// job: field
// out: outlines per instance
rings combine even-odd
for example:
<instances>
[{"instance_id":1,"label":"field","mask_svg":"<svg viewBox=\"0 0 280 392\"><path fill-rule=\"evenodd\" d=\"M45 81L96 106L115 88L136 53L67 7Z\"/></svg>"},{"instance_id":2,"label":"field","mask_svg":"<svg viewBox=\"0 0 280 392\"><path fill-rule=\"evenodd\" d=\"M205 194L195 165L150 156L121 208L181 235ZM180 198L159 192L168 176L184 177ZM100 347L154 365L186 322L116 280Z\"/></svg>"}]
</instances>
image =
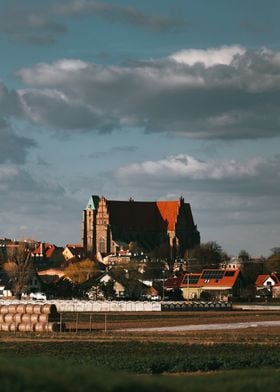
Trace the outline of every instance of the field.
<instances>
[{"instance_id":1,"label":"field","mask_svg":"<svg viewBox=\"0 0 280 392\"><path fill-rule=\"evenodd\" d=\"M37 389L25 388L31 391L40 390L40 382L50 383L49 379L55 380L62 385L69 383L60 390L86 391L94 387L94 391L126 391L133 389L137 391L151 391L158 387L165 391L196 391L224 390L228 391L274 389L278 386L280 379L280 352L279 348L280 338L280 327L236 329L221 331L163 332L125 332L126 328L145 326L151 327L169 325L220 323L262 320L279 320L279 314L275 312L179 312L175 313L131 314L111 314L79 315L78 322L82 330L75 330L77 320L76 315L64 314L63 319L66 323L69 332L45 334L19 333L1 334L0 346L1 380L6 377L9 388L0 390L24 391L13 386L17 379L20 386L23 382L37 384ZM3 362L8 370L3 373ZM35 372L37 377L30 376Z\"/></svg>"}]
</instances>

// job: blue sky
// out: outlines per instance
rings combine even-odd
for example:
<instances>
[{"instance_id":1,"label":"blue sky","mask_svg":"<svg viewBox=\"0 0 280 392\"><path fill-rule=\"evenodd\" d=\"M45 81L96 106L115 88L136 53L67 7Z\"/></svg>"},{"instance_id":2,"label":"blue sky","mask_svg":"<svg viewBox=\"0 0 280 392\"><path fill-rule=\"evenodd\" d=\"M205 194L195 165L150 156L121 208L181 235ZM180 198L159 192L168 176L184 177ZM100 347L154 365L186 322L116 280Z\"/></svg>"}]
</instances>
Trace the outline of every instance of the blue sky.
<instances>
[{"instance_id":1,"label":"blue sky","mask_svg":"<svg viewBox=\"0 0 280 392\"><path fill-rule=\"evenodd\" d=\"M202 241L217 241L231 254L237 254L242 248L254 255L268 255L272 247L279 246L280 197L279 164L280 88L279 1L236 0L188 1L184 0L100 1L85 0L51 1L25 1L0 1L0 49L3 57L0 66L0 223L0 236L15 238L33 238L62 244L81 241L81 213L91 194L103 194L106 198L145 200L184 198L191 203L195 220L201 233Z\"/></svg>"}]
</instances>

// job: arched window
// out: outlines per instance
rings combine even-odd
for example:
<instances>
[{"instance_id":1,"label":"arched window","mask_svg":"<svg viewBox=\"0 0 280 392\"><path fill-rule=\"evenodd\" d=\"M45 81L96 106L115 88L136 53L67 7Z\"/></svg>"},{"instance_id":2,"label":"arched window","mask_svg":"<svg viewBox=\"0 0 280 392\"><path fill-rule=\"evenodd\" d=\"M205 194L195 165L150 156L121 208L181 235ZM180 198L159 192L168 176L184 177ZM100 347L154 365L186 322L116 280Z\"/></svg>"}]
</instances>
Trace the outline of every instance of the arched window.
<instances>
[{"instance_id":1,"label":"arched window","mask_svg":"<svg viewBox=\"0 0 280 392\"><path fill-rule=\"evenodd\" d=\"M102 253L106 253L106 243L104 238L100 238L99 241L99 252Z\"/></svg>"}]
</instances>

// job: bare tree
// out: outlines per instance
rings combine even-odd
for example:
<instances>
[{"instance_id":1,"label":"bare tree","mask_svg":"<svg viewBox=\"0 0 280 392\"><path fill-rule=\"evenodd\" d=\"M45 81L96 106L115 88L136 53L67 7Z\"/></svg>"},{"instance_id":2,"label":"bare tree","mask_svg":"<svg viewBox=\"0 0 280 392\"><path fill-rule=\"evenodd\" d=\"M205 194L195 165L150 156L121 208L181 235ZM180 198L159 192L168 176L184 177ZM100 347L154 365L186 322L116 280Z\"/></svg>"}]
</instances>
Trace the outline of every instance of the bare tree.
<instances>
[{"instance_id":1,"label":"bare tree","mask_svg":"<svg viewBox=\"0 0 280 392\"><path fill-rule=\"evenodd\" d=\"M21 299L23 293L34 271L33 267L32 254L30 250L23 245L19 245L19 246L9 251L7 256L7 260L2 267L9 277L12 283L14 294L17 299Z\"/></svg>"}]
</instances>

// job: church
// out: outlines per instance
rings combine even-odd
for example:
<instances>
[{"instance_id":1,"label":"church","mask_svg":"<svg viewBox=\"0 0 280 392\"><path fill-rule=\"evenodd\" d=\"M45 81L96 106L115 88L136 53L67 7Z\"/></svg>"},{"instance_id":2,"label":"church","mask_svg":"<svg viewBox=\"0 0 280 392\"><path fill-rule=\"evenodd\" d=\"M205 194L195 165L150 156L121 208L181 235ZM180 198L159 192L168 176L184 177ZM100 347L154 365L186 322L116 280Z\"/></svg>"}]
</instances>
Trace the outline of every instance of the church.
<instances>
[{"instance_id":1,"label":"church","mask_svg":"<svg viewBox=\"0 0 280 392\"><path fill-rule=\"evenodd\" d=\"M135 201L131 199L127 201L108 200L104 196L92 195L83 213L83 244L85 252L89 255L93 255L100 253L103 255L112 254L116 254L122 246L135 242L144 253L152 253L158 257L166 257L174 259L177 257L183 257L186 251L193 248L200 243L200 234L194 222L190 204L184 202L184 198L172 201Z\"/></svg>"}]
</instances>

